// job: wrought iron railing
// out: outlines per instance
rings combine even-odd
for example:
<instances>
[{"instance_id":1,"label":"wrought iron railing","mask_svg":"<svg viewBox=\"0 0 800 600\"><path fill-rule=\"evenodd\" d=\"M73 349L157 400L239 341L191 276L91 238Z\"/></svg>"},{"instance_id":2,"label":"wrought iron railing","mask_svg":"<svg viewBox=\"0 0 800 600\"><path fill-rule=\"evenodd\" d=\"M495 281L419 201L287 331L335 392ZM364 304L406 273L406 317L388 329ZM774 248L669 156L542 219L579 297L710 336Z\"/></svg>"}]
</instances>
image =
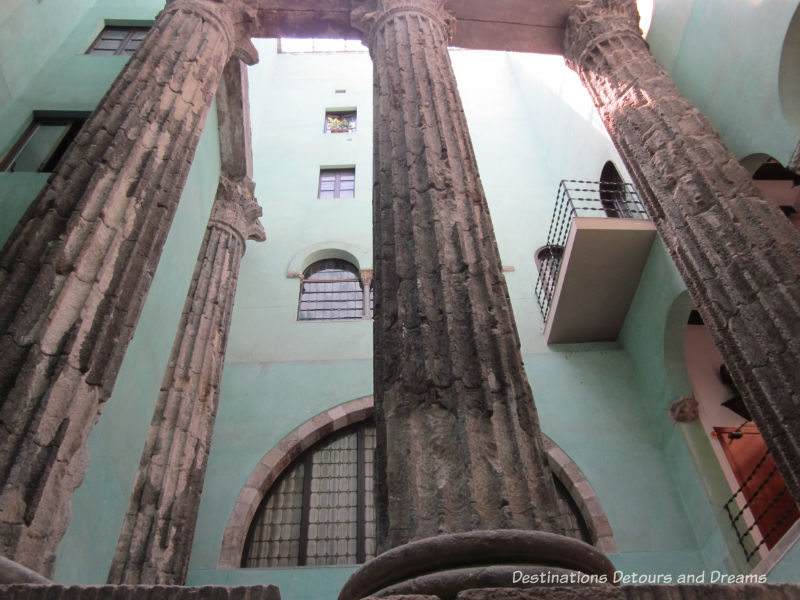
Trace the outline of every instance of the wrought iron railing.
<instances>
[{"instance_id":1,"label":"wrought iron railing","mask_svg":"<svg viewBox=\"0 0 800 600\"><path fill-rule=\"evenodd\" d=\"M537 260L539 271L535 292L544 320L547 320L560 270L564 251L574 217L595 217L641 219L649 218L632 183L598 182L575 180L562 180L559 187L546 244L538 253Z\"/></svg>"},{"instance_id":2,"label":"wrought iron railing","mask_svg":"<svg viewBox=\"0 0 800 600\"><path fill-rule=\"evenodd\" d=\"M737 537L738 542L742 549L748 562L758 555L762 546L772 547L783 534L798 518L798 508L776 468L769 451L765 451L750 474L723 506Z\"/></svg>"}]
</instances>

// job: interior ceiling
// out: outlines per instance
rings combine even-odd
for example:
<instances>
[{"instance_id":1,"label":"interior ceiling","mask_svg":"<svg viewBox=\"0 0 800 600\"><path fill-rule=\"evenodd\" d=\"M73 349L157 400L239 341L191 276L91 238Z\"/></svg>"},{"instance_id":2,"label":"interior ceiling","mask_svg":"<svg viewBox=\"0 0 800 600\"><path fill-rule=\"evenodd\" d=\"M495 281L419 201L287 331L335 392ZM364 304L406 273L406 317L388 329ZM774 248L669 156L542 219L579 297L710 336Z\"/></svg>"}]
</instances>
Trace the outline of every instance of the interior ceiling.
<instances>
[{"instance_id":1,"label":"interior ceiling","mask_svg":"<svg viewBox=\"0 0 800 600\"><path fill-rule=\"evenodd\" d=\"M463 48L531 52L549 54L561 54L565 23L570 8L577 4L579 0L447 0L446 7L456 18L457 23L452 45ZM253 37L322 37L356 39L360 37L360 32L350 26L350 7L362 3L355 0L250 0L255 7L253 23L249 27Z\"/></svg>"}]
</instances>

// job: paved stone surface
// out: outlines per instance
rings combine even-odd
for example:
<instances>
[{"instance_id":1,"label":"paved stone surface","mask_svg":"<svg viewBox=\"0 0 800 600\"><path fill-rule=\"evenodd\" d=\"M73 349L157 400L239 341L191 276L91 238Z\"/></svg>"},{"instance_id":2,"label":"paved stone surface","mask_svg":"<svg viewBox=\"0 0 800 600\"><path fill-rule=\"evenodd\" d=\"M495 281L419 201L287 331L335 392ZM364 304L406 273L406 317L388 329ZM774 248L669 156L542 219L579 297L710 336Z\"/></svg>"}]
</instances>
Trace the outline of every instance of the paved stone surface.
<instances>
[{"instance_id":1,"label":"paved stone surface","mask_svg":"<svg viewBox=\"0 0 800 600\"><path fill-rule=\"evenodd\" d=\"M449 532L512 528L562 532L564 528L542 443L536 410L522 365L517 334L487 206L447 50L450 20L438 0L381 0L364 4L352 17L365 34L374 63L375 119L374 267L375 271L374 370L378 448L375 455L378 552L415 540Z\"/></svg>"},{"instance_id":2,"label":"paved stone surface","mask_svg":"<svg viewBox=\"0 0 800 600\"><path fill-rule=\"evenodd\" d=\"M149 431L136 480L109 575L108 583L147 584L184 584L186 576L219 399L219 391L241 260L247 238L263 242L266 234L258 221L261 211L253 196L253 183L248 178L234 181L222 177L215 202L199 255Z\"/></svg>"},{"instance_id":3,"label":"paved stone surface","mask_svg":"<svg viewBox=\"0 0 800 600\"><path fill-rule=\"evenodd\" d=\"M526 589L498 588L462 591L455 600L686 600L738 600L742 599L765 600L791 600L800 598L800 584L772 584L770 585L664 585L660 586L634 585L618 587L533 587Z\"/></svg>"},{"instance_id":4,"label":"paved stone surface","mask_svg":"<svg viewBox=\"0 0 800 600\"><path fill-rule=\"evenodd\" d=\"M0 256L0 397L4 398L0 413L0 504L4 508L0 529L0 553L46 575L52 571L55 549L67 527L72 493L84 477L89 459L86 441L111 390L141 310L223 68L235 47L235 27L224 6L203 0L176 0L159 16L152 31L118 77L8 241Z\"/></svg>"},{"instance_id":5,"label":"paved stone surface","mask_svg":"<svg viewBox=\"0 0 800 600\"><path fill-rule=\"evenodd\" d=\"M565 43L565 56L587 87L665 244L728 367L792 494L800 502L800 353L800 234L772 202L764 198L752 182L749 174L725 148L710 123L680 93L672 80L650 53L639 31L635 0L592 0L578 5L569 18Z\"/></svg>"},{"instance_id":6,"label":"paved stone surface","mask_svg":"<svg viewBox=\"0 0 800 600\"><path fill-rule=\"evenodd\" d=\"M48 585L16 585L4 586L0 585L0 596L6 600L281 600L279 589L275 586L223 587L206 586L202 587L166 586L70 586Z\"/></svg>"}]
</instances>

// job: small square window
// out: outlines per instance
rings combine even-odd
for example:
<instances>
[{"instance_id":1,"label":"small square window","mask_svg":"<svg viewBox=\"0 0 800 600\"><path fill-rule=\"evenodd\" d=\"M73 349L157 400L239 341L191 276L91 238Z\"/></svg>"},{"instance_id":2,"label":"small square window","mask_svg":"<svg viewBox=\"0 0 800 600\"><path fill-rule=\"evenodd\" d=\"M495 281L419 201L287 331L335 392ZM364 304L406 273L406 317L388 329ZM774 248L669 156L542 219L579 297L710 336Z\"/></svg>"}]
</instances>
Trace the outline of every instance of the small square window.
<instances>
[{"instance_id":1,"label":"small square window","mask_svg":"<svg viewBox=\"0 0 800 600\"><path fill-rule=\"evenodd\" d=\"M69 145L76 136L87 117L89 113L49 113L36 111L32 122L6 155L0 161L0 172L52 172Z\"/></svg>"},{"instance_id":2,"label":"small square window","mask_svg":"<svg viewBox=\"0 0 800 600\"><path fill-rule=\"evenodd\" d=\"M131 55L139 47L149 31L149 27L115 26L106 26L87 51L86 54L97 55Z\"/></svg>"},{"instance_id":3,"label":"small square window","mask_svg":"<svg viewBox=\"0 0 800 600\"><path fill-rule=\"evenodd\" d=\"M356 129L356 111L327 111L326 114L324 130L325 133L341 133L354 132Z\"/></svg>"},{"instance_id":4,"label":"small square window","mask_svg":"<svg viewBox=\"0 0 800 600\"><path fill-rule=\"evenodd\" d=\"M318 193L318 198L350 198L354 197L355 187L355 168L347 169L321 169L320 173Z\"/></svg>"}]
</instances>

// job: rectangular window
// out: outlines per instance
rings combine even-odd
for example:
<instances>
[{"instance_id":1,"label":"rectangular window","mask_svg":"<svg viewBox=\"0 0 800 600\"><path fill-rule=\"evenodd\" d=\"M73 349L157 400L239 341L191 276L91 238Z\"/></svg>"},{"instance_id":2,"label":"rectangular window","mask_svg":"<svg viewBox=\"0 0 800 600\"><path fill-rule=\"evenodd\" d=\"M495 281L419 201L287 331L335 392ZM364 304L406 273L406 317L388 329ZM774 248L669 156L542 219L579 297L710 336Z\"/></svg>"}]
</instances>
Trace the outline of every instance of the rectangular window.
<instances>
[{"instance_id":1,"label":"rectangular window","mask_svg":"<svg viewBox=\"0 0 800 600\"><path fill-rule=\"evenodd\" d=\"M354 168L346 169L320 169L318 198L354 198L355 172Z\"/></svg>"},{"instance_id":2,"label":"rectangular window","mask_svg":"<svg viewBox=\"0 0 800 600\"><path fill-rule=\"evenodd\" d=\"M87 51L86 54L97 55L131 55L139 47L149 31L149 27L117 26L106 26Z\"/></svg>"},{"instance_id":3,"label":"rectangular window","mask_svg":"<svg viewBox=\"0 0 800 600\"><path fill-rule=\"evenodd\" d=\"M339 133L354 132L356 129L356 111L327 111L325 120L324 133Z\"/></svg>"},{"instance_id":4,"label":"rectangular window","mask_svg":"<svg viewBox=\"0 0 800 600\"><path fill-rule=\"evenodd\" d=\"M61 113L45 111L35 111L32 122L6 155L0 162L0 172L52 172L71 142L76 136L88 116L86 112L67 112Z\"/></svg>"},{"instance_id":5,"label":"rectangular window","mask_svg":"<svg viewBox=\"0 0 800 600\"><path fill-rule=\"evenodd\" d=\"M348 39L306 38L279 38L278 43L278 53L320 53L343 52L367 52L367 48L362 43L360 39Z\"/></svg>"}]
</instances>

